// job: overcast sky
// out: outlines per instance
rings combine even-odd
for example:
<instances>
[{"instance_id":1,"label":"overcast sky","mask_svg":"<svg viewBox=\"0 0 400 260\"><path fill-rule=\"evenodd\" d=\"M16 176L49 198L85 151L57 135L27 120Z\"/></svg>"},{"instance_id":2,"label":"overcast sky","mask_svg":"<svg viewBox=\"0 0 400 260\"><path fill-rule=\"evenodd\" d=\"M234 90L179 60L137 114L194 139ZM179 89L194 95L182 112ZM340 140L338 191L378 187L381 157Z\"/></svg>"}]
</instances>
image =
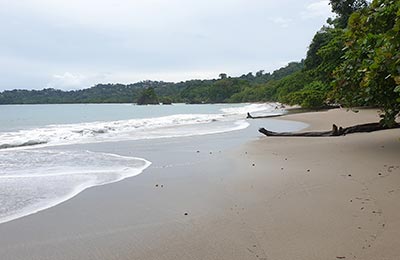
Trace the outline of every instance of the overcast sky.
<instances>
[{"instance_id":1,"label":"overcast sky","mask_svg":"<svg viewBox=\"0 0 400 260\"><path fill-rule=\"evenodd\" d=\"M153 80L176 81L198 78L216 78L223 72L233 76L263 70L270 72L292 61L297 61L304 58L309 44L315 32L319 30L331 14L328 0L134 0L0 0L0 90L19 88L32 89L40 89L48 87L67 89L87 88L97 83L131 83L148 79Z\"/></svg>"}]
</instances>

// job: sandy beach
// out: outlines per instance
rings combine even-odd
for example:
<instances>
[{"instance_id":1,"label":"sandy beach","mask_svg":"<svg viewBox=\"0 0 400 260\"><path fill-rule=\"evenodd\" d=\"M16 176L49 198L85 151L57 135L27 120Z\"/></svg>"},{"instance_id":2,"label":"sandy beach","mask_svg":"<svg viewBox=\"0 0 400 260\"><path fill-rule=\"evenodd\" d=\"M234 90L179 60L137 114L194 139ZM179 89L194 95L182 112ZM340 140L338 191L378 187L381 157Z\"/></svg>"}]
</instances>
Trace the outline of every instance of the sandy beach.
<instances>
[{"instance_id":1,"label":"sandy beach","mask_svg":"<svg viewBox=\"0 0 400 260\"><path fill-rule=\"evenodd\" d=\"M303 122L309 125L306 130L330 130L332 123L343 126L379 121L376 110L365 110L355 113L340 109L328 111L286 115L278 119L251 120L251 126L242 133L235 132L224 134L185 138L181 140L156 141L150 149L145 142L121 142L116 145L85 145L92 150L112 152L124 155L134 154L154 162L144 173L120 182L88 189L77 196L55 207L0 225L0 255L2 260L27 259L53 260L60 259L229 259L308 260L333 259L398 260L400 255L400 129L357 134L339 137L264 137L256 130L272 120L286 120ZM159 156L151 159L151 149L157 149Z\"/></svg>"}]
</instances>

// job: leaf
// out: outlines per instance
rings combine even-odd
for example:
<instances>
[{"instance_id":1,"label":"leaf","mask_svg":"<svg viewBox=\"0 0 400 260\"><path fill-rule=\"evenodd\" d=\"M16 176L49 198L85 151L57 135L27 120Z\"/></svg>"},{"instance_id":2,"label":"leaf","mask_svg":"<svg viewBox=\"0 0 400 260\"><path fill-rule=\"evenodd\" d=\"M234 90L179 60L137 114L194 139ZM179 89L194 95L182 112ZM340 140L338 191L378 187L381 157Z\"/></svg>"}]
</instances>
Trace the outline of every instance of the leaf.
<instances>
[{"instance_id":1,"label":"leaf","mask_svg":"<svg viewBox=\"0 0 400 260\"><path fill-rule=\"evenodd\" d=\"M379 67L379 66L376 62L372 64L371 63L370 69L375 70L373 69L378 69Z\"/></svg>"}]
</instances>

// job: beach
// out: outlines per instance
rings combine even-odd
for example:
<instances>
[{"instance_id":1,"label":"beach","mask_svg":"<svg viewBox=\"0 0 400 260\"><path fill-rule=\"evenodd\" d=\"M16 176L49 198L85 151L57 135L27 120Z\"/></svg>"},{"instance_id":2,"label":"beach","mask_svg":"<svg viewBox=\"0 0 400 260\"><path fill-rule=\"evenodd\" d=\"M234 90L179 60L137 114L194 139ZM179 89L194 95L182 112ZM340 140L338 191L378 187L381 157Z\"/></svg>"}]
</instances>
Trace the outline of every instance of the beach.
<instances>
[{"instance_id":1,"label":"beach","mask_svg":"<svg viewBox=\"0 0 400 260\"><path fill-rule=\"evenodd\" d=\"M376 110L362 110L356 113L340 109L326 111L286 115L276 119L248 120L252 123L246 130L212 135L153 140L150 147L146 141L125 141L78 145L69 145L68 149L88 149L94 152L104 152L147 159L153 163L143 173L116 183L93 187L56 206L22 218L0 224L0 259L12 260L17 259L230 259L273 259L282 260L305 259L333 259L396 260L400 254L400 138L399 129L349 135L338 137L265 137L257 132L258 127L263 127L279 120L302 122L309 125L305 130L330 130L334 122L338 127L379 121ZM66 150L62 145L53 149Z\"/></svg>"}]
</instances>

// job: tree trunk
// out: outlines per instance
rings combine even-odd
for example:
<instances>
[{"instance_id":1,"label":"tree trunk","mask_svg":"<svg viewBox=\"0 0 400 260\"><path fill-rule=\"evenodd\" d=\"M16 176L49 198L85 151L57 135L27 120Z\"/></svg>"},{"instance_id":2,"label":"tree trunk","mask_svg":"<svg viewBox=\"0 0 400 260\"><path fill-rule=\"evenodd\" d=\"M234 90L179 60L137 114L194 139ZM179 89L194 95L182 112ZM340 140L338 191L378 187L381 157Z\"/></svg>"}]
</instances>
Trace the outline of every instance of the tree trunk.
<instances>
[{"instance_id":1,"label":"tree trunk","mask_svg":"<svg viewBox=\"0 0 400 260\"><path fill-rule=\"evenodd\" d=\"M378 123L370 123L366 124L362 124L344 128L340 127L339 128L333 123L332 130L328 131L312 132L302 132L298 133L288 132L277 132L269 131L264 128L259 128L259 132L268 136L278 136L293 137L297 136L310 137L317 137L338 136L342 136L347 134L365 132L370 132L388 129L396 128L400 128L400 124L396 124L395 126L390 128L383 126Z\"/></svg>"},{"instance_id":2,"label":"tree trunk","mask_svg":"<svg viewBox=\"0 0 400 260\"><path fill-rule=\"evenodd\" d=\"M282 114L276 115L259 116L253 116L249 113L247 113L247 119L256 119L267 118L278 117L282 116Z\"/></svg>"}]
</instances>

